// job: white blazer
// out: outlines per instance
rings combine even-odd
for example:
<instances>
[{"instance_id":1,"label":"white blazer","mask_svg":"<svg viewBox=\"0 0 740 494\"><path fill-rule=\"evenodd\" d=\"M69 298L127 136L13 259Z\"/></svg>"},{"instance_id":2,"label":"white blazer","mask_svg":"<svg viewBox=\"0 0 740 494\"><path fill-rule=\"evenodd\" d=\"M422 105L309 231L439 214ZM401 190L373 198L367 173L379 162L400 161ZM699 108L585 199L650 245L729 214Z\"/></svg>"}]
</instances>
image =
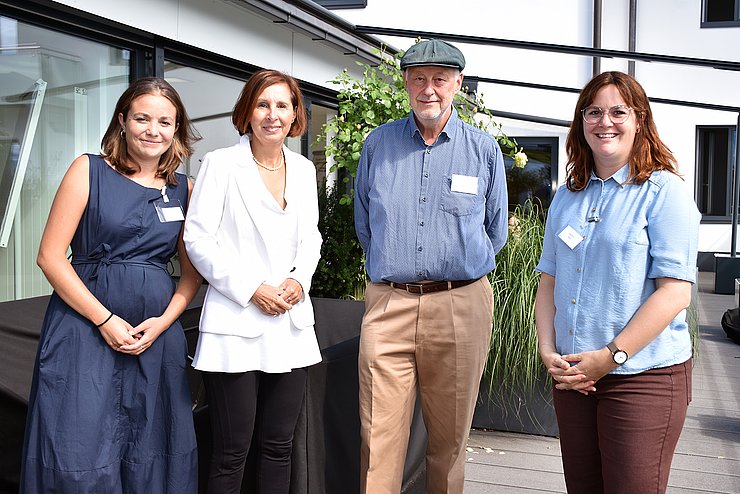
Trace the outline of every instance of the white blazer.
<instances>
[{"instance_id":1,"label":"white blazer","mask_svg":"<svg viewBox=\"0 0 740 494\"><path fill-rule=\"evenodd\" d=\"M184 240L188 255L194 266L209 283L200 320L200 332L251 337L260 336L264 329L265 314L250 300L261 283L276 285L290 277L302 284L304 296L288 313L294 326L299 329L311 328L315 322L309 293L312 277L319 259L322 239L318 229L318 205L315 167L308 159L283 147L286 163L286 201L298 214L297 248L295 257L282 273L269 273L265 262L270 245L265 244L265 237L274 227L265 215L266 207L263 201L264 185L253 161L249 138L245 134L237 145L216 150L206 154L194 185L184 229Z\"/></svg>"}]
</instances>

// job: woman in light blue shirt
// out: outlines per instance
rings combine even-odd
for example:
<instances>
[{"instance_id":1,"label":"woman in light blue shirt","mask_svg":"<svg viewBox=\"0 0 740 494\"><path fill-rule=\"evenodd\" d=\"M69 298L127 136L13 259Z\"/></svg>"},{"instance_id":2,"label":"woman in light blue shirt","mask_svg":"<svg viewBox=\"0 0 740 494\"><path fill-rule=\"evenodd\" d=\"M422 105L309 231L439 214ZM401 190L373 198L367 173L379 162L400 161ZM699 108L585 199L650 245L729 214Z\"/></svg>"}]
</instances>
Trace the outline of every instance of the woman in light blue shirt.
<instances>
[{"instance_id":1,"label":"woman in light blue shirt","mask_svg":"<svg viewBox=\"0 0 740 494\"><path fill-rule=\"evenodd\" d=\"M691 394L691 343L685 318L695 280L699 213L686 185L678 173L675 158L658 136L646 93L635 79L618 71L597 75L581 92L567 141L568 171L565 185L559 189L549 209L542 256L536 269L542 273L536 299L536 319L541 357L554 382L553 399L558 420L565 477L569 493L665 492L674 450L682 428Z\"/></svg>"}]
</instances>

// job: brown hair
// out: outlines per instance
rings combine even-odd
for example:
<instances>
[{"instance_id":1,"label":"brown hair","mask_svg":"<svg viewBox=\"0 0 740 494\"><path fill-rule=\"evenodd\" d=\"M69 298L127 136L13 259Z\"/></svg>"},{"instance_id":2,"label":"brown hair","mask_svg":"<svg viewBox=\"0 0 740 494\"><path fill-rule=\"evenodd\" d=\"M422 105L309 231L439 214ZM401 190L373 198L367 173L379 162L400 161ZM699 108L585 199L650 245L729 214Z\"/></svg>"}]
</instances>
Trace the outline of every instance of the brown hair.
<instances>
[{"instance_id":1,"label":"brown hair","mask_svg":"<svg viewBox=\"0 0 740 494\"><path fill-rule=\"evenodd\" d=\"M296 115L288 134L289 138L302 135L307 129L308 122L306 110L299 85L296 79L280 71L267 69L262 69L253 74L244 86L232 112L232 121L240 136L252 132L250 122L253 112L256 107L258 98L265 89L273 85L283 83L287 85L291 94L291 99Z\"/></svg>"},{"instance_id":2,"label":"brown hair","mask_svg":"<svg viewBox=\"0 0 740 494\"><path fill-rule=\"evenodd\" d=\"M137 98L147 95L156 95L164 97L172 103L176 110L176 128L171 145L165 153L160 157L158 169L156 175L163 178L170 184L176 184L175 171L182 161L193 154L193 144L201 138L192 125L179 95L173 87L162 78L147 77L139 79L131 83L119 98L109 125L101 141L102 154L117 170L129 176L139 170L135 163L129 164L130 159L127 152L126 140L118 118L119 114L126 120L132 104Z\"/></svg>"},{"instance_id":3,"label":"brown hair","mask_svg":"<svg viewBox=\"0 0 740 494\"><path fill-rule=\"evenodd\" d=\"M647 96L641 85L632 77L621 72L613 71L597 75L584 87L580 94L566 142L566 150L568 156L566 186L573 191L583 190L587 185L594 167L593 154L584 136L584 122L580 111L592 104L598 91L607 85L614 85L617 89L628 107L632 108L640 127L635 137L629 159L629 179L636 184L640 184L647 180L654 171L665 170L678 174L676 160L672 153L659 137Z\"/></svg>"}]
</instances>

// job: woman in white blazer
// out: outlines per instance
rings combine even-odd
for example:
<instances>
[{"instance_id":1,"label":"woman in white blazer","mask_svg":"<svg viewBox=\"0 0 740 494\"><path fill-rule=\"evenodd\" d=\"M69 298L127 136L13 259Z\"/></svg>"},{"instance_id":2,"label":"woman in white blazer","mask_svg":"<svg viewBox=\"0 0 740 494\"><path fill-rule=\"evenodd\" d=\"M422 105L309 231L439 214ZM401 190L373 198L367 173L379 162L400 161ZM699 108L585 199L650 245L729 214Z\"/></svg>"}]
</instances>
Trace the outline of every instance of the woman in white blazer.
<instances>
[{"instance_id":1,"label":"woman in white blazer","mask_svg":"<svg viewBox=\"0 0 740 494\"><path fill-rule=\"evenodd\" d=\"M314 330L314 315L308 291L320 255L321 237L317 227L318 209L315 168L309 160L285 147L284 138L302 135L308 124L299 84L291 77L275 70L260 70L246 84L233 110L232 120L241 137L237 145L207 153L197 177L184 230L184 241L192 263L209 283L201 317L199 338L193 366L202 371L209 402L213 444L207 492L223 494L240 492L245 462L254 430L258 432L260 451L256 475L260 493L288 493L292 439L305 390L307 367L322 360Z\"/></svg>"}]
</instances>

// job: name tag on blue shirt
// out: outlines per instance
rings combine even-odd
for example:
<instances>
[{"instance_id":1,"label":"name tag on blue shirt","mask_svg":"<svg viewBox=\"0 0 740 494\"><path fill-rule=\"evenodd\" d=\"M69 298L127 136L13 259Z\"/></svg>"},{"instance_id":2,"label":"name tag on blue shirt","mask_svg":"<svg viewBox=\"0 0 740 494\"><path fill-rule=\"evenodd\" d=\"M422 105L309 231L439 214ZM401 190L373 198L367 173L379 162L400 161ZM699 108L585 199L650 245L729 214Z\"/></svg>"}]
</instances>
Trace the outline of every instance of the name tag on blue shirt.
<instances>
[{"instance_id":1,"label":"name tag on blue shirt","mask_svg":"<svg viewBox=\"0 0 740 494\"><path fill-rule=\"evenodd\" d=\"M454 174L452 175L451 190L453 192L461 192L463 193L477 195L478 191L478 176L470 176Z\"/></svg>"},{"instance_id":2,"label":"name tag on blue shirt","mask_svg":"<svg viewBox=\"0 0 740 494\"><path fill-rule=\"evenodd\" d=\"M557 236L566 243L571 250L575 248L584 238L574 229L568 224Z\"/></svg>"}]
</instances>

